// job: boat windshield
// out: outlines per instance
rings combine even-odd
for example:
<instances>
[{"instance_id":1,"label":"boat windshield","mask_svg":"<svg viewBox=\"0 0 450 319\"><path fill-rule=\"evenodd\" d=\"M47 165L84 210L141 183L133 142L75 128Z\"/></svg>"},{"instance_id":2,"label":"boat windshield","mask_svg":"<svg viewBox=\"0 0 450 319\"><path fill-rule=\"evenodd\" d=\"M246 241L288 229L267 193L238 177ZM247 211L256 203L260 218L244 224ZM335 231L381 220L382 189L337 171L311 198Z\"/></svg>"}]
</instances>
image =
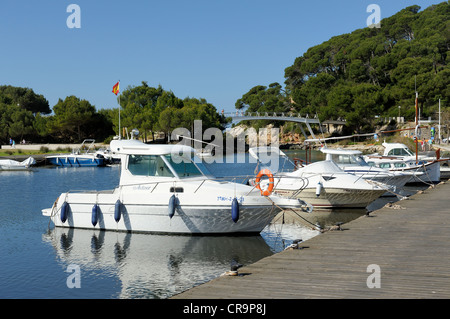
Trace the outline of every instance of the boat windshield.
<instances>
[{"instance_id":1,"label":"boat windshield","mask_svg":"<svg viewBox=\"0 0 450 319\"><path fill-rule=\"evenodd\" d=\"M368 166L367 162L366 162L359 156L350 155L344 154L332 154L332 160L338 164L356 165L361 166Z\"/></svg>"},{"instance_id":2,"label":"boat windshield","mask_svg":"<svg viewBox=\"0 0 450 319\"><path fill-rule=\"evenodd\" d=\"M165 155L165 157L168 162L172 167L180 178L200 176L204 176L203 175L202 171L198 168L198 166L194 164L191 158L188 158L184 156L182 157L175 155L167 154L169 155Z\"/></svg>"},{"instance_id":3,"label":"boat windshield","mask_svg":"<svg viewBox=\"0 0 450 319\"><path fill-rule=\"evenodd\" d=\"M199 176L203 176L203 174L193 162L188 158L176 156L174 158L169 154L164 156L156 155L130 155L128 162L128 169L133 175L146 176L171 177L176 177L171 169L172 168L177 175L181 178Z\"/></svg>"},{"instance_id":4,"label":"boat windshield","mask_svg":"<svg viewBox=\"0 0 450 319\"><path fill-rule=\"evenodd\" d=\"M129 156L128 163L128 169L133 175L146 176L155 176L174 177L174 176L170 169L164 161L159 155L133 155L135 154Z\"/></svg>"},{"instance_id":5,"label":"boat windshield","mask_svg":"<svg viewBox=\"0 0 450 319\"><path fill-rule=\"evenodd\" d=\"M409 150L405 148L394 148L389 151L387 155L390 156L413 156L414 154Z\"/></svg>"}]
</instances>

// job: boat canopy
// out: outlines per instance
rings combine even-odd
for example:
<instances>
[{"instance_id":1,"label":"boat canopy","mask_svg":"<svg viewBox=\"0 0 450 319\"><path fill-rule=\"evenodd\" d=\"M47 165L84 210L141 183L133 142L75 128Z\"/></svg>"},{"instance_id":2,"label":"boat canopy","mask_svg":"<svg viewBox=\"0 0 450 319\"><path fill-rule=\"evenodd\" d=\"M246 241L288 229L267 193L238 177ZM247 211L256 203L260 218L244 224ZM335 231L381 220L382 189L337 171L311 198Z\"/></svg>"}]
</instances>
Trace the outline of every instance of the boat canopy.
<instances>
[{"instance_id":1,"label":"boat canopy","mask_svg":"<svg viewBox=\"0 0 450 319\"><path fill-rule=\"evenodd\" d=\"M184 160L180 161L178 156L172 156L171 154L161 155L148 155L130 154L128 157L128 161L127 168L130 173L135 176L171 177L184 178L189 177L204 176L205 174L191 161Z\"/></svg>"},{"instance_id":2,"label":"boat canopy","mask_svg":"<svg viewBox=\"0 0 450 319\"><path fill-rule=\"evenodd\" d=\"M323 161L320 161L309 164L303 167L298 169L299 172L305 173L344 173L344 172L335 162L327 160Z\"/></svg>"},{"instance_id":3,"label":"boat canopy","mask_svg":"<svg viewBox=\"0 0 450 319\"><path fill-rule=\"evenodd\" d=\"M158 144L146 144L138 140L113 140L110 144L110 148L112 152L119 154L123 157L122 162L122 175L121 179L124 178L129 182L135 177L177 178L175 179L194 177L208 177L210 173L200 161L194 161L195 157L195 149L185 145L178 144L174 145Z\"/></svg>"},{"instance_id":4,"label":"boat canopy","mask_svg":"<svg viewBox=\"0 0 450 319\"><path fill-rule=\"evenodd\" d=\"M386 156L414 156L414 155L405 144L399 143L383 143L381 144L385 147L384 154Z\"/></svg>"},{"instance_id":5,"label":"boat canopy","mask_svg":"<svg viewBox=\"0 0 450 319\"><path fill-rule=\"evenodd\" d=\"M319 150L322 152L326 154L344 154L349 155L347 154L354 155L358 155L362 154L362 152L358 150L352 150L337 148L339 149L335 149L323 147Z\"/></svg>"},{"instance_id":6,"label":"boat canopy","mask_svg":"<svg viewBox=\"0 0 450 319\"><path fill-rule=\"evenodd\" d=\"M349 165L368 166L367 162L361 157L362 152L358 150L331 149L325 148L321 148L320 151L326 154L326 160L330 160L336 162L334 163L345 165Z\"/></svg>"},{"instance_id":7,"label":"boat canopy","mask_svg":"<svg viewBox=\"0 0 450 319\"><path fill-rule=\"evenodd\" d=\"M186 155L190 156L195 153L195 149L191 147L185 145L177 144L173 145L159 144L146 144L140 141L136 140L113 140L110 144L111 151L116 153L129 155L133 154L140 155L158 155L177 154L180 156Z\"/></svg>"}]
</instances>

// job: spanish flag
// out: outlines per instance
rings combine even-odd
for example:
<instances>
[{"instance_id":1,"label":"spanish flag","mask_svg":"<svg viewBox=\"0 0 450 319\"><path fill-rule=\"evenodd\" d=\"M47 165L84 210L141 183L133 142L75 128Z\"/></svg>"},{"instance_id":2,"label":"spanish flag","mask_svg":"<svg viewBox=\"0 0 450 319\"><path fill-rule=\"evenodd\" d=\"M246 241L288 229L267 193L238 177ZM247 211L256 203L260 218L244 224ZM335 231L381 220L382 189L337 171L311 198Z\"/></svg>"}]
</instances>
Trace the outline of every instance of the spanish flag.
<instances>
[{"instance_id":1,"label":"spanish flag","mask_svg":"<svg viewBox=\"0 0 450 319\"><path fill-rule=\"evenodd\" d=\"M113 87L112 91L116 96L119 92L119 82L117 82Z\"/></svg>"}]
</instances>

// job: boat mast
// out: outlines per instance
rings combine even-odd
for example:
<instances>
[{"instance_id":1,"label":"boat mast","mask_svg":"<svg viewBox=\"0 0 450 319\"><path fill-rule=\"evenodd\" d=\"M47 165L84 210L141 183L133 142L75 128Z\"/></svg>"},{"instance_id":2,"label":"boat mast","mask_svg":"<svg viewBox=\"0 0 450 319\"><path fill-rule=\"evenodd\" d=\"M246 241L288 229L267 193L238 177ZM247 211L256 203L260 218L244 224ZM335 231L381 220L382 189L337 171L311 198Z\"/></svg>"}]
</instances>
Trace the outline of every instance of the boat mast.
<instances>
[{"instance_id":1,"label":"boat mast","mask_svg":"<svg viewBox=\"0 0 450 319\"><path fill-rule=\"evenodd\" d=\"M415 108L416 118L416 128L418 127L418 94L416 90ZM418 162L418 137L416 134L415 141L415 147L416 161L416 165ZM418 129L416 129L416 133L417 131L418 133Z\"/></svg>"},{"instance_id":2,"label":"boat mast","mask_svg":"<svg viewBox=\"0 0 450 319\"><path fill-rule=\"evenodd\" d=\"M441 141L441 99L439 99L439 119L438 132L439 136L438 137L439 143L443 143Z\"/></svg>"}]
</instances>

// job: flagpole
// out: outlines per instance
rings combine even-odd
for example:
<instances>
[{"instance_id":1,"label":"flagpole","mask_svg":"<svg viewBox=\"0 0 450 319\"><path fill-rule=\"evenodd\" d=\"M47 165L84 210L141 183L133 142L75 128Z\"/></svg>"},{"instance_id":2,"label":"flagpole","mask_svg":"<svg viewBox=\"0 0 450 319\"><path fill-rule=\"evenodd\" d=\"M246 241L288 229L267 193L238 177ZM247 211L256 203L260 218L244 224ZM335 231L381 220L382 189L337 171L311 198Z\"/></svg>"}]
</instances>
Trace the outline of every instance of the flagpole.
<instances>
[{"instance_id":1,"label":"flagpole","mask_svg":"<svg viewBox=\"0 0 450 319\"><path fill-rule=\"evenodd\" d=\"M121 140L121 124L120 111L121 107L120 102L120 91L119 92L119 98L118 96L119 107L119 140ZM120 90L120 84L120 80L118 81L119 85L119 89Z\"/></svg>"},{"instance_id":2,"label":"flagpole","mask_svg":"<svg viewBox=\"0 0 450 319\"><path fill-rule=\"evenodd\" d=\"M121 126L120 111L121 107L120 102L120 79L113 87L112 93L113 92L117 97L117 94L119 94L118 98L119 108L119 133L118 136L120 141L121 139Z\"/></svg>"}]
</instances>

